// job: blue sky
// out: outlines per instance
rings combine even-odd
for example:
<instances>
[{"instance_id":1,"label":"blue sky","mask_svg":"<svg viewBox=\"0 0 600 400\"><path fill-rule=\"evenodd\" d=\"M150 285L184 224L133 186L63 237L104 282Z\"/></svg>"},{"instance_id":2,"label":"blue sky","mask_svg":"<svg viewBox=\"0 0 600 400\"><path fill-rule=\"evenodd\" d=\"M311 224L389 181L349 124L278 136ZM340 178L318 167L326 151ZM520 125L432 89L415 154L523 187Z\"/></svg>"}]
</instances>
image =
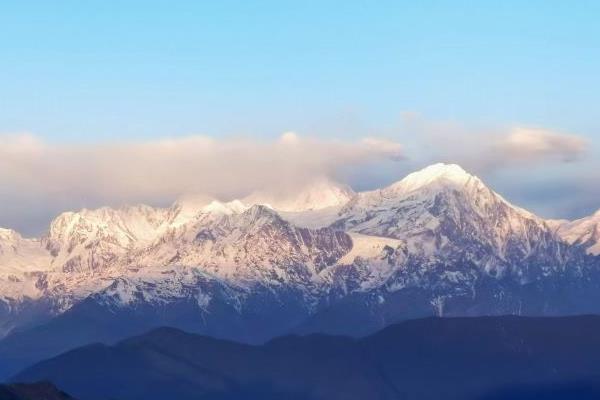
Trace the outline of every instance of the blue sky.
<instances>
[{"instance_id":1,"label":"blue sky","mask_svg":"<svg viewBox=\"0 0 600 400\"><path fill-rule=\"evenodd\" d=\"M600 23L600 1L385 1L375 2L343 1L218 1L1 1L0 5L0 140L1 147L14 150L4 167L18 172L0 174L1 224L32 230L61 209L132 201L161 202L177 191L152 195L103 197L89 191L74 192L86 185L71 176L67 164L55 169L56 160L100 159L93 146L104 146L123 153L118 143L149 143L170 138L208 137L218 141L219 150L229 155L240 139L265 143L256 153L266 155L285 131L320 140L311 144L333 150L338 140L344 143L333 157L342 167L326 169L360 189L388 183L414 168L438 160L464 163L509 198L545 216L573 218L600 208L600 191L589 187L600 178L597 145L600 135ZM404 162L380 162L376 169L366 168L361 160L396 151L396 143L402 144ZM512 151L523 137L515 127L542 129L525 135L533 153ZM39 182L68 182L43 191ZM105 167L101 162L83 167L94 173ZM364 137L378 137L376 150ZM37 209L34 222L20 223ZM45 159L30 170L25 169L39 158ZM26 145L28 154L14 156ZM215 194L233 191L214 187ZM38 180L27 186L24 177ZM493 137L494 146L485 147Z\"/></svg>"},{"instance_id":2,"label":"blue sky","mask_svg":"<svg viewBox=\"0 0 600 400\"><path fill-rule=\"evenodd\" d=\"M319 134L362 134L361 129L377 130L394 123L401 111L415 111L435 120L455 120L486 124L526 123L592 136L598 129L597 111L600 107L600 23L600 3L592 1L491 1L355 2L308 2L84 1L10 1L0 4L0 88L0 119L2 131L29 131L53 140L95 140L100 138L147 137L201 133L213 136L242 134L275 136L287 130Z\"/></svg>"}]
</instances>

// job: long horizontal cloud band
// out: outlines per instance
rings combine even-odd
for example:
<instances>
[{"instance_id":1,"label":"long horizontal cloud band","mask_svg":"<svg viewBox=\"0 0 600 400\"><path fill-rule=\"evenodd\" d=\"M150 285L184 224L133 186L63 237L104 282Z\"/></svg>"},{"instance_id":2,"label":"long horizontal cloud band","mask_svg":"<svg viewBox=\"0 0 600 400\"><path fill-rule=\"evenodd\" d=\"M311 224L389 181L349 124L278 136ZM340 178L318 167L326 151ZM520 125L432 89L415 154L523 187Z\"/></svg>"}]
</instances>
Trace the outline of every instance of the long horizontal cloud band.
<instances>
[{"instance_id":1,"label":"long horizontal cloud band","mask_svg":"<svg viewBox=\"0 0 600 400\"><path fill-rule=\"evenodd\" d=\"M132 199L147 199L171 197L190 192L199 192L214 195L228 196L283 183L298 183L319 175L330 175L340 168L387 159L397 160L403 157L401 144L372 137L353 142L300 137L293 133L286 133L276 140L268 142L243 139L216 140L203 136L196 136L137 143L121 143L93 145L49 145L30 135L13 135L0 138L0 184L13 186L22 193L51 196L55 195L125 201Z\"/></svg>"},{"instance_id":2,"label":"long horizontal cloud band","mask_svg":"<svg viewBox=\"0 0 600 400\"><path fill-rule=\"evenodd\" d=\"M205 136L194 136L141 142L69 145L47 143L31 134L0 135L0 226L24 227L32 233L46 225L49 219L58 212L79 207L141 202L152 204L169 202L184 194L200 193L225 199L245 195L257 189L292 189L318 177L340 175L341 171L370 169L375 171L382 162L404 160L404 145L393 141L371 137L353 141L303 137L290 132L270 141L244 139L215 139ZM457 162L479 174L484 174L491 169L554 162L571 162L586 152L587 143L581 137L539 129L515 128L504 133L491 135L454 133L439 129L432 137L431 132L417 132L414 142L422 144L425 137L434 138L425 157L411 157L411 164L418 167L429 159ZM360 181L375 174L344 175L349 183L369 188L369 183ZM391 180L399 179L406 170L406 165L391 175L389 165L380 173ZM23 224L29 218L37 219Z\"/></svg>"}]
</instances>

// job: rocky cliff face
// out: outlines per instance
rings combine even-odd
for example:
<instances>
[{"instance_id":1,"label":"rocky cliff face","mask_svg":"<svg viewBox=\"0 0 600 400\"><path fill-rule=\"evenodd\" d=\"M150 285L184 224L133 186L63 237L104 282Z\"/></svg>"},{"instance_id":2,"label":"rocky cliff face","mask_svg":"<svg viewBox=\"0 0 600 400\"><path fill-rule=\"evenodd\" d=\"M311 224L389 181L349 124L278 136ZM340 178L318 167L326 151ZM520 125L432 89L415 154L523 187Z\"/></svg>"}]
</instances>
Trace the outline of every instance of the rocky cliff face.
<instances>
[{"instance_id":1,"label":"rocky cliff face","mask_svg":"<svg viewBox=\"0 0 600 400\"><path fill-rule=\"evenodd\" d=\"M593 215L573 221L551 221L552 225L554 226L559 237L567 243L585 249L588 254L596 256L600 255L600 210Z\"/></svg>"}]
</instances>

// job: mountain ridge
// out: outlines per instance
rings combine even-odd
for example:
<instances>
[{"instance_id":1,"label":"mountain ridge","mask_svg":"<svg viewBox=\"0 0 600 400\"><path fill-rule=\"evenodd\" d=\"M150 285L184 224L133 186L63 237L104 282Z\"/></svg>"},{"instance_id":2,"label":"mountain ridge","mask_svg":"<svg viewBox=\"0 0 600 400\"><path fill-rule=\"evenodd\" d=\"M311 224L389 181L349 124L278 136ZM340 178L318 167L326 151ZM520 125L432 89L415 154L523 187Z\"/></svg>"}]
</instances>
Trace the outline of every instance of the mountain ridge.
<instances>
[{"instance_id":1,"label":"mountain ridge","mask_svg":"<svg viewBox=\"0 0 600 400\"><path fill-rule=\"evenodd\" d=\"M206 197L186 198L165 209L137 206L60 214L42 239L20 239L12 233L0 237L0 247L8 255L34 253L48 262L37 267L33 264L0 264L0 336L0 357L11 360L5 371L97 339L111 341L157 326L168 324L228 339L257 343L288 332L321 332L364 335L403 319L437 315L553 315L600 311L600 258L589 252L589 241L566 241L555 225L509 203L480 180L456 165L434 164L380 190L354 193L343 201L317 209L305 209L284 212L264 204L247 204L236 200L225 203ZM97 333L80 325L92 319L99 325ZM333 194L349 194L333 184ZM26 356L19 360L19 348Z\"/></svg>"},{"instance_id":2,"label":"mountain ridge","mask_svg":"<svg viewBox=\"0 0 600 400\"><path fill-rule=\"evenodd\" d=\"M578 382L586 382L597 390L600 386L600 368L597 363L600 335L600 316L540 317L497 316L470 318L429 318L405 321L362 338L318 334L280 337L260 345L249 345L202 336L172 328L159 328L135 337L128 338L113 345L94 344L73 350L25 369L12 379L22 381L49 379L83 399L126 398L131 400L172 398L185 399L267 399L288 398L302 400L368 399L387 400L402 398L427 399L478 399L497 398L504 393L529 393L529 398L557 398L536 396L536 390L542 393L549 387L567 385L560 394L578 393Z\"/></svg>"}]
</instances>

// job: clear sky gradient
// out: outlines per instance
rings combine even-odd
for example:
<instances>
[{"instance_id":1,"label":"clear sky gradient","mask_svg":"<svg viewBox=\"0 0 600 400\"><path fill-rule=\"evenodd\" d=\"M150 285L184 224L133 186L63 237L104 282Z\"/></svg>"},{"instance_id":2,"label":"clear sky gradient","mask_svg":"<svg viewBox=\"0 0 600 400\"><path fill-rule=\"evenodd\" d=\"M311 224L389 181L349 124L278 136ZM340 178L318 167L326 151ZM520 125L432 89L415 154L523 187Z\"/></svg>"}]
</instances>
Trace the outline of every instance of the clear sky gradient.
<instances>
[{"instance_id":1,"label":"clear sky gradient","mask_svg":"<svg viewBox=\"0 0 600 400\"><path fill-rule=\"evenodd\" d=\"M4 1L0 5L0 131L29 131L53 140L95 140L100 138L147 137L201 133L213 136L239 134L275 136L288 129L315 134L361 134L360 128L375 130L393 122L401 111L416 111L434 120L456 120L487 124L527 123L587 135L597 134L599 126L600 92L600 1L383 1L379 2L191 1L22 1Z\"/></svg>"}]
</instances>

